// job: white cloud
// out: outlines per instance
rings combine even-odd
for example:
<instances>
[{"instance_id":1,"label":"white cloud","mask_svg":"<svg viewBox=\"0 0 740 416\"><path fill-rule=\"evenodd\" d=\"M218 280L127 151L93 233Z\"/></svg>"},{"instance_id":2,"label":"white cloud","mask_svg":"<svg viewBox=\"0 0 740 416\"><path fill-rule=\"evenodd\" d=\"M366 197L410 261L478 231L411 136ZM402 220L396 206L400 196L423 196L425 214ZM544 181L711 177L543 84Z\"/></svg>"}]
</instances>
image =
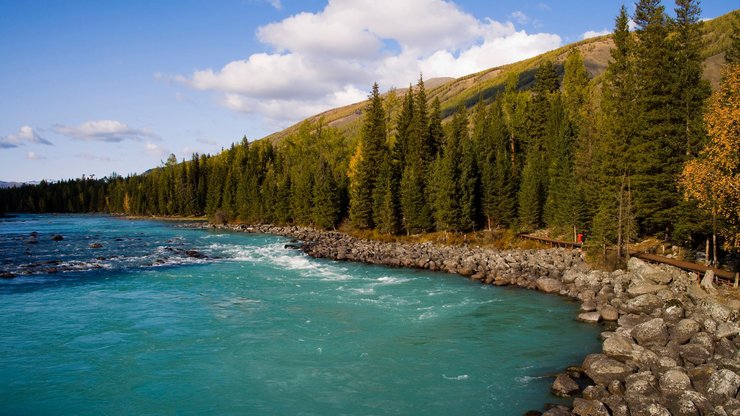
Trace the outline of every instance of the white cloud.
<instances>
[{"instance_id":1,"label":"white cloud","mask_svg":"<svg viewBox=\"0 0 740 416\"><path fill-rule=\"evenodd\" d=\"M170 152L166 149L154 143L150 142L146 142L144 148L144 152L150 156L161 157L167 156Z\"/></svg>"},{"instance_id":2,"label":"white cloud","mask_svg":"<svg viewBox=\"0 0 740 416\"><path fill-rule=\"evenodd\" d=\"M586 32L582 35L582 38L585 39L606 35L611 33L611 31L606 29L604 29L600 31L596 31L590 30Z\"/></svg>"},{"instance_id":3,"label":"white cloud","mask_svg":"<svg viewBox=\"0 0 740 416\"><path fill-rule=\"evenodd\" d=\"M46 159L46 157L39 155L32 151L28 151L30 152L27 152L26 159L29 160L41 160Z\"/></svg>"},{"instance_id":4,"label":"white cloud","mask_svg":"<svg viewBox=\"0 0 740 416\"><path fill-rule=\"evenodd\" d=\"M0 137L0 148L11 148L18 147L24 144L39 144L52 145L52 143L42 137L31 127L27 125L23 125L17 133L11 134L4 137Z\"/></svg>"},{"instance_id":5,"label":"white cloud","mask_svg":"<svg viewBox=\"0 0 740 416\"><path fill-rule=\"evenodd\" d=\"M155 78L168 82L178 82L199 90L214 91L220 94L219 104L234 111L260 116L281 127L330 108L364 100L371 84L377 81L383 90L417 81L420 72L427 78L442 76L460 76L530 57L560 46L562 41L557 35L545 33L530 34L523 30L518 30L511 21L501 22L489 18L479 19L465 12L452 2L441 0L329 0L324 9L316 13L300 13L259 28L256 35L261 42L271 47L272 51L258 53L228 63L219 69L206 68L187 76L155 74ZM519 22L532 22L524 13L517 12L509 16Z\"/></svg>"},{"instance_id":6,"label":"white cloud","mask_svg":"<svg viewBox=\"0 0 740 416\"><path fill-rule=\"evenodd\" d=\"M282 0L267 0L268 3L274 8L278 10L281 10L283 7L281 1Z\"/></svg>"},{"instance_id":7,"label":"white cloud","mask_svg":"<svg viewBox=\"0 0 740 416\"><path fill-rule=\"evenodd\" d=\"M88 141L113 142L120 142L126 140L131 140L140 141L146 138L155 139L160 137L146 129L138 129L132 128L124 123L114 120L94 120L88 121L77 126L72 126L58 125L53 128L56 132L79 140Z\"/></svg>"},{"instance_id":8,"label":"white cloud","mask_svg":"<svg viewBox=\"0 0 740 416\"><path fill-rule=\"evenodd\" d=\"M511 14L511 18L513 19L518 23L523 25L528 23L530 19L526 15L526 14L520 11L516 11Z\"/></svg>"}]
</instances>

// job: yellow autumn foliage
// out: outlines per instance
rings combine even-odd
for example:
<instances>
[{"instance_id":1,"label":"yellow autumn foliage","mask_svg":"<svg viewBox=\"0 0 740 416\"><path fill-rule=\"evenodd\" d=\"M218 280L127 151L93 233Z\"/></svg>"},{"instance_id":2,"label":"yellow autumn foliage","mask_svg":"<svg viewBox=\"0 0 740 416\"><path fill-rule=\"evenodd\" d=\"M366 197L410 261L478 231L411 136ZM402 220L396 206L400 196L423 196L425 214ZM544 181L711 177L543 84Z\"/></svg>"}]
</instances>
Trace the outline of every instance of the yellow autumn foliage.
<instances>
[{"instance_id":1,"label":"yellow autumn foliage","mask_svg":"<svg viewBox=\"0 0 740 416\"><path fill-rule=\"evenodd\" d=\"M725 245L729 248L740 249L740 63L726 66L723 73L723 80L719 90L714 93L710 99L705 118L709 141L698 157L687 162L681 175L680 181L686 198L696 200L700 207L710 212L714 212L726 221L727 226L721 232L726 238Z\"/></svg>"}]
</instances>

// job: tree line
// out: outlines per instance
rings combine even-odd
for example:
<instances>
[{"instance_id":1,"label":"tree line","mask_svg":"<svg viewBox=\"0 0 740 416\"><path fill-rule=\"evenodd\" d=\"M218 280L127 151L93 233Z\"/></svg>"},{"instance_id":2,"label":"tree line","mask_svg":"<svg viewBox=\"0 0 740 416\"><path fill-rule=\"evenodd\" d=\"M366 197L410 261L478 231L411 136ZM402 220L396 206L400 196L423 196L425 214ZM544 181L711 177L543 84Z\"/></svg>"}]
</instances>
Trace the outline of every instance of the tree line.
<instances>
[{"instance_id":1,"label":"tree line","mask_svg":"<svg viewBox=\"0 0 740 416\"><path fill-rule=\"evenodd\" d=\"M488 102L482 98L471 108L460 106L444 124L439 99L429 100L422 77L399 98L394 90L382 97L376 84L363 111L363 124L358 138L349 138L323 122L304 122L297 131L276 143L265 140L249 143L246 139L215 156L193 154L191 160L179 162L172 156L162 166L140 175L87 178L0 190L0 209L9 212L111 212L138 215L207 215L219 221L264 222L334 228L345 221L357 229L370 229L389 234L413 234L438 230L462 232L499 227L528 231L546 226L562 236L588 231L590 244L621 248L641 235L657 235L683 245L692 245L711 234L708 230L720 230L726 242L737 247L737 194L728 196L737 185L738 159L737 132L722 131L724 124L737 125L737 99L715 98L705 114L710 87L701 77L702 24L697 0L676 0L675 18L669 17L659 0L638 0L632 17L636 30L629 31L630 17L623 6L616 20L609 63L603 76L590 80L579 48L572 48L562 65L547 61L537 68L533 87L524 89L524 74L508 74L504 89ZM714 95L737 97L738 42L736 29L722 88ZM711 173L726 172L725 190L709 189L718 181L703 169L719 157L726 158L729 164L712 165Z\"/></svg>"}]
</instances>

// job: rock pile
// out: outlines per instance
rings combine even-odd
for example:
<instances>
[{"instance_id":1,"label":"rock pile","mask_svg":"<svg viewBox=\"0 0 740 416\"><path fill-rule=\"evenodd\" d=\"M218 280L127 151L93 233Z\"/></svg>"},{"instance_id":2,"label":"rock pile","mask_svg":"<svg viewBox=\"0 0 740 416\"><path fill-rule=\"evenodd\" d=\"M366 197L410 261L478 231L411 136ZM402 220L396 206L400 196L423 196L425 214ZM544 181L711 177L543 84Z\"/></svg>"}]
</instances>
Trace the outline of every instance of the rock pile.
<instances>
[{"instance_id":1,"label":"rock pile","mask_svg":"<svg viewBox=\"0 0 740 416\"><path fill-rule=\"evenodd\" d=\"M514 285L575 298L581 301L579 320L595 323L602 321L612 322L613 330L602 333L602 353L587 355L582 365L557 376L553 385L553 393L559 396L575 397L571 411L557 405L543 415L573 414L578 415L740 415L740 328L737 323L740 312L740 300L723 301L700 287L696 276L669 266L654 266L635 258L630 259L627 270L608 272L590 270L577 251L563 249L498 251L462 246L439 246L431 244L387 243L357 239L338 232L324 232L302 227L265 226L230 226L241 231L286 235L302 241L302 250L313 257L355 261L456 273L485 284ZM582 377L591 385L582 390L574 380Z\"/></svg>"}]
</instances>

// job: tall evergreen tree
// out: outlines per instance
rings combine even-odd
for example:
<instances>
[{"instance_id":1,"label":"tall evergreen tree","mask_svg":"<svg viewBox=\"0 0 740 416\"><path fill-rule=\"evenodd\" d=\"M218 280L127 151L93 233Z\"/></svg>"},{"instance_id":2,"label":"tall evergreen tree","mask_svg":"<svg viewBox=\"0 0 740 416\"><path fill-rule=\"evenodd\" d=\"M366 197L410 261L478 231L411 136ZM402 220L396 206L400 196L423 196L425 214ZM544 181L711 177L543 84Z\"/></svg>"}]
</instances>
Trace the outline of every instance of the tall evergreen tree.
<instances>
[{"instance_id":1,"label":"tall evergreen tree","mask_svg":"<svg viewBox=\"0 0 740 416\"><path fill-rule=\"evenodd\" d=\"M357 228L370 228L374 227L373 218L373 196L376 186L376 181L383 151L387 142L386 135L385 116L377 82L372 88L370 99L370 104L365 113L365 118L358 147L350 167L350 220Z\"/></svg>"}]
</instances>

